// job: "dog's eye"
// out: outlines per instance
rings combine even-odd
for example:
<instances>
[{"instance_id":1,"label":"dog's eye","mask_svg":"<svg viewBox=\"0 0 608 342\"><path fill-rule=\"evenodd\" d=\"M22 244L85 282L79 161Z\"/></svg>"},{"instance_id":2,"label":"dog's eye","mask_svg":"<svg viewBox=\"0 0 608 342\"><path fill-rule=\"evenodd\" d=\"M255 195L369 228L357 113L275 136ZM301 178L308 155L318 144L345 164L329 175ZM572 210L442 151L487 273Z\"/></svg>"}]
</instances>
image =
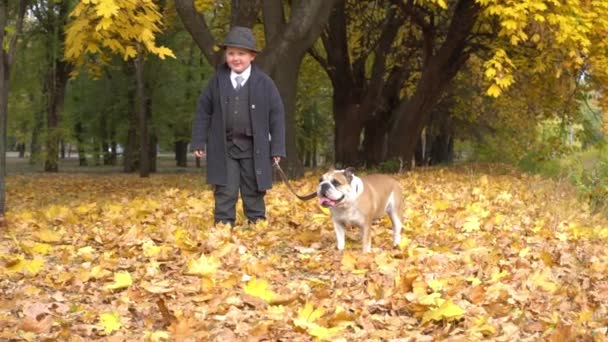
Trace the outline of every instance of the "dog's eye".
<instances>
[{"instance_id":1,"label":"dog's eye","mask_svg":"<svg viewBox=\"0 0 608 342\"><path fill-rule=\"evenodd\" d=\"M341 185L342 184L338 181L334 179L335 180L332 180L331 184L335 187L337 187Z\"/></svg>"},{"instance_id":2,"label":"dog's eye","mask_svg":"<svg viewBox=\"0 0 608 342\"><path fill-rule=\"evenodd\" d=\"M319 179L319 183L323 182L323 177L320 177Z\"/></svg>"}]
</instances>

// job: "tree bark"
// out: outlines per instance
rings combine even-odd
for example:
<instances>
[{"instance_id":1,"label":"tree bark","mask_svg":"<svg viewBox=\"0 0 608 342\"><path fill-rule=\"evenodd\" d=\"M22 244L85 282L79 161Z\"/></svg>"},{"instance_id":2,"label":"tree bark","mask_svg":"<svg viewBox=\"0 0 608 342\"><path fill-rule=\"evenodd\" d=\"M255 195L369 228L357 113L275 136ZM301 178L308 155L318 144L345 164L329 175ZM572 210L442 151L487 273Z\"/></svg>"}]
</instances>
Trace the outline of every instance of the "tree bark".
<instances>
[{"instance_id":1,"label":"tree bark","mask_svg":"<svg viewBox=\"0 0 608 342\"><path fill-rule=\"evenodd\" d=\"M404 21L403 17L398 16L395 8L389 7L385 20L379 28L377 40L365 51L361 48L358 57L352 59L349 50L349 42L348 29L350 19L345 2L340 2L334 8L330 16L328 25L323 37L323 42L327 58L312 49L311 54L325 70L331 80L334 89L333 98L333 107L335 127L334 137L335 155L335 161L337 165L346 166L355 166L365 164L376 164L384 155L376 152L382 152L385 138L385 125L381 125L383 118L376 114L381 112L385 116L386 110L382 111L382 104L387 101L383 98L384 90L387 85L385 78L387 71L386 57L391 53L391 48L400 26ZM373 60L370 72L366 72L368 60ZM366 135L362 148L361 140L362 132ZM402 84L390 84L394 87L400 87Z\"/></svg>"},{"instance_id":2,"label":"tree bark","mask_svg":"<svg viewBox=\"0 0 608 342\"><path fill-rule=\"evenodd\" d=\"M75 123L74 129L77 146L77 150L79 162L79 166L87 166L86 152L85 148L84 135L84 130L82 126L82 124L78 118L79 121Z\"/></svg>"},{"instance_id":3,"label":"tree bark","mask_svg":"<svg viewBox=\"0 0 608 342\"><path fill-rule=\"evenodd\" d=\"M180 140L176 140L174 146L175 153L176 159L176 166L179 167L187 167L187 160L188 150L187 152L188 145L188 141Z\"/></svg>"},{"instance_id":4,"label":"tree bark","mask_svg":"<svg viewBox=\"0 0 608 342\"><path fill-rule=\"evenodd\" d=\"M142 47L138 45L138 54L134 61L135 65L136 81L136 89L135 112L137 113L138 123L138 130L140 141L139 168L139 174L141 178L149 177L150 171L149 135L148 130L148 117L146 107L146 101L145 76L144 74L145 58Z\"/></svg>"},{"instance_id":5,"label":"tree bark","mask_svg":"<svg viewBox=\"0 0 608 342\"><path fill-rule=\"evenodd\" d=\"M262 0L262 4L265 28L266 44L261 54L257 56L256 63L273 78L282 97L286 112L286 146L287 150L286 171L291 177L299 177L303 175L303 167L297 155L295 128L295 100L297 85L297 77L302 59L308 49L318 37L329 15L331 8L340 0L314 0L294 2L289 23L285 19L283 9L283 2L279 0ZM176 9L183 23L211 65L216 65L221 56L213 51L215 40L201 14L195 11L192 0L175 0Z\"/></svg>"},{"instance_id":6,"label":"tree bark","mask_svg":"<svg viewBox=\"0 0 608 342\"><path fill-rule=\"evenodd\" d=\"M49 50L48 59L50 63L47 73L46 83L47 99L46 107L47 121L47 132L45 144L46 150L44 168L45 172L58 172L59 143L61 139L61 132L59 128L60 118L61 112L63 108L67 83L72 66L63 59L63 52L62 43L65 39L65 26L67 22L69 10L67 1L61 2L49 2L48 15L50 19L50 24L46 29L52 43L53 48ZM59 6L56 14L54 6Z\"/></svg>"},{"instance_id":7,"label":"tree bark","mask_svg":"<svg viewBox=\"0 0 608 342\"><path fill-rule=\"evenodd\" d=\"M127 119L128 123L127 138L123 156L123 171L127 173L135 172L139 168L137 124L138 120L136 110L136 101L135 96L136 92L135 72L133 63L124 63L124 71L127 77L131 81L128 88L127 95Z\"/></svg>"}]
</instances>

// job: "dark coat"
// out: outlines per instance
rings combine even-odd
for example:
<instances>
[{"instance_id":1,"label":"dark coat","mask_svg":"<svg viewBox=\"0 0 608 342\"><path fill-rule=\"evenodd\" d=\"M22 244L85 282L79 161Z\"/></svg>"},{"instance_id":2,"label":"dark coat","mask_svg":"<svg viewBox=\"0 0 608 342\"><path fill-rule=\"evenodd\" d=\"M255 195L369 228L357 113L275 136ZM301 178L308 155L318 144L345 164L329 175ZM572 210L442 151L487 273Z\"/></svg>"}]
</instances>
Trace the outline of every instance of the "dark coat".
<instances>
[{"instance_id":1,"label":"dark coat","mask_svg":"<svg viewBox=\"0 0 608 342\"><path fill-rule=\"evenodd\" d=\"M258 190L263 191L272 188L272 164L271 157L275 156L286 157L285 142L285 118L283 102L273 81L268 75L252 64L251 74L247 82L249 86L249 113L252 125L253 143L253 156ZM227 172L226 163L227 154L225 124L229 91L232 86L230 79L230 68L224 63L211 78L199 99L193 124L191 150L206 150L207 164L207 183L217 185L226 185L226 176Z\"/></svg>"}]
</instances>

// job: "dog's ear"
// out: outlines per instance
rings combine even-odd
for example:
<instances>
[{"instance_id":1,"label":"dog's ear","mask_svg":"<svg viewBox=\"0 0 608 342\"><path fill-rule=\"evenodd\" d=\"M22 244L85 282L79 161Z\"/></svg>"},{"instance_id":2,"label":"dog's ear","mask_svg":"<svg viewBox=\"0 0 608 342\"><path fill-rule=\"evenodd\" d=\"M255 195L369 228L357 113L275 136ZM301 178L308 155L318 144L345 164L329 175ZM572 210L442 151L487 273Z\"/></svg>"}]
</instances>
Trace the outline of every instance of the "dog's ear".
<instances>
[{"instance_id":1,"label":"dog's ear","mask_svg":"<svg viewBox=\"0 0 608 342\"><path fill-rule=\"evenodd\" d=\"M346 178L349 183L351 183L352 182L355 170L353 167L347 167L344 171L345 178Z\"/></svg>"}]
</instances>

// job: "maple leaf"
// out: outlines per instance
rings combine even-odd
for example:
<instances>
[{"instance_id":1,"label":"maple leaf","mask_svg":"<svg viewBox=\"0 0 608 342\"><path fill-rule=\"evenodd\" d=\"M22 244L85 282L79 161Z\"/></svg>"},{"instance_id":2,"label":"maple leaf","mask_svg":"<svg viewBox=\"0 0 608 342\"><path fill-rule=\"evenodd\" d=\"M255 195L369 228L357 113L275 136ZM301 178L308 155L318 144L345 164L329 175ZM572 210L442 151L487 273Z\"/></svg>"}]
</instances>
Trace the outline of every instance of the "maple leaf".
<instances>
[{"instance_id":1,"label":"maple leaf","mask_svg":"<svg viewBox=\"0 0 608 342\"><path fill-rule=\"evenodd\" d=\"M175 243L180 249L188 251L195 251L197 248L197 244L193 239L189 233L183 228L179 227L175 230L174 235Z\"/></svg>"},{"instance_id":2,"label":"maple leaf","mask_svg":"<svg viewBox=\"0 0 608 342\"><path fill-rule=\"evenodd\" d=\"M423 324L431 320L438 321L445 319L450 320L461 317L464 314L464 310L457 305L454 304L451 299L443 302L443 304L437 308L431 310L427 312L423 315L422 324Z\"/></svg>"},{"instance_id":3,"label":"maple leaf","mask_svg":"<svg viewBox=\"0 0 608 342\"><path fill-rule=\"evenodd\" d=\"M99 324L103 329L106 334L110 334L115 331L120 329L121 327L121 322L120 315L117 313L114 312L110 313L104 313L100 315L99 320Z\"/></svg>"},{"instance_id":4,"label":"maple leaf","mask_svg":"<svg viewBox=\"0 0 608 342\"><path fill-rule=\"evenodd\" d=\"M262 299L267 302L271 302L276 295L273 291L269 290L269 284L265 279L260 279L252 278L243 288L244 292L249 295Z\"/></svg>"},{"instance_id":5,"label":"maple leaf","mask_svg":"<svg viewBox=\"0 0 608 342\"><path fill-rule=\"evenodd\" d=\"M114 0L106 0L98 3L96 9L98 15L104 17L110 17L118 13L120 7L116 4Z\"/></svg>"},{"instance_id":6,"label":"maple leaf","mask_svg":"<svg viewBox=\"0 0 608 342\"><path fill-rule=\"evenodd\" d=\"M18 256L18 258L8 264L7 270L14 272L27 273L33 275L35 275L41 270L45 263L44 259L31 259L33 260L24 259L23 256Z\"/></svg>"},{"instance_id":7,"label":"maple leaf","mask_svg":"<svg viewBox=\"0 0 608 342\"><path fill-rule=\"evenodd\" d=\"M332 340L337 334L341 332L344 328L340 326L329 328L319 325L316 321L325 314L325 310L321 307L316 308L309 302L307 302L304 307L298 310L298 316L292 320L295 326L305 329L310 335L323 340Z\"/></svg>"},{"instance_id":8,"label":"maple leaf","mask_svg":"<svg viewBox=\"0 0 608 342\"><path fill-rule=\"evenodd\" d=\"M126 272L118 272L114 273L114 282L111 284L106 285L105 289L108 290L113 290L126 288L132 285L132 279L130 273L125 271Z\"/></svg>"},{"instance_id":9,"label":"maple leaf","mask_svg":"<svg viewBox=\"0 0 608 342\"><path fill-rule=\"evenodd\" d=\"M220 266L221 266L221 262L214 256L207 257L205 254L201 254L201 255L198 259L189 261L188 266L187 274L192 275L211 276L215 274Z\"/></svg>"}]
</instances>

